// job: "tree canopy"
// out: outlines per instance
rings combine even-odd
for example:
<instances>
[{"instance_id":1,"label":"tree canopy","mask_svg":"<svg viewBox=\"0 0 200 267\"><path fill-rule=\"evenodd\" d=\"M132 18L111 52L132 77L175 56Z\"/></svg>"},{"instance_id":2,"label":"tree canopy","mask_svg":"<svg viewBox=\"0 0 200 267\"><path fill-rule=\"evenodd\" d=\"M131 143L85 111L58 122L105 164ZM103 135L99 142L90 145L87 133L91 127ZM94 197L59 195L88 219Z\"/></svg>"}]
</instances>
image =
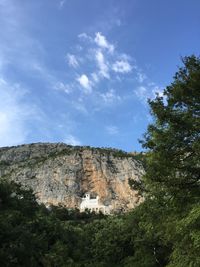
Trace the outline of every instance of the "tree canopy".
<instances>
[{"instance_id":1,"label":"tree canopy","mask_svg":"<svg viewBox=\"0 0 200 267\"><path fill-rule=\"evenodd\" d=\"M200 59L194 56L183 58L183 65L175 75L172 84L164 90L163 96L158 96L153 100L149 100L149 103L153 117L153 123L149 125L148 130L144 137L143 145L147 150L147 168L144 180L147 202L148 198L153 199L155 203L159 203L157 214L159 221L156 225L162 227L161 236L171 249L168 266L200 266L200 215L199 211L200 197Z\"/></svg>"},{"instance_id":2,"label":"tree canopy","mask_svg":"<svg viewBox=\"0 0 200 267\"><path fill-rule=\"evenodd\" d=\"M175 75L173 83L164 90L163 96L157 95L156 99L149 102L154 121L148 128L143 145L149 152L147 173L145 179L151 191L155 188L159 192L162 188L164 193L180 197L186 196L191 197L198 197L200 186L200 59L194 56L182 58L184 64Z\"/></svg>"}]
</instances>

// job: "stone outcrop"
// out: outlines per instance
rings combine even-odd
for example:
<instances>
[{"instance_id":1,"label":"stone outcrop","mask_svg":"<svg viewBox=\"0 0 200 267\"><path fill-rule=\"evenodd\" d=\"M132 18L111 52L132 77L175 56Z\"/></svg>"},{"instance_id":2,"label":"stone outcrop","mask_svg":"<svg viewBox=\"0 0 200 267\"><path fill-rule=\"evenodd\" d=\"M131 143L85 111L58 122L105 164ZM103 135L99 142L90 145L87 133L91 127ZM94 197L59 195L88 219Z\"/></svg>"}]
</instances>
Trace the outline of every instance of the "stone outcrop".
<instances>
[{"instance_id":1,"label":"stone outcrop","mask_svg":"<svg viewBox=\"0 0 200 267\"><path fill-rule=\"evenodd\" d=\"M102 205L111 206L113 211L126 211L138 205L142 200L137 191L133 191L129 185L129 179L140 180L142 175L145 173L141 163L135 159L133 155L128 154L112 149L104 149L78 146L74 147L61 143L54 144L46 143L37 143L35 144L23 145L15 147L10 147L0 148L0 178L13 180L23 185L23 186L32 188L38 200L46 205L61 205L70 208L80 207L81 197L87 192L94 194L99 196L99 200Z\"/></svg>"}]
</instances>

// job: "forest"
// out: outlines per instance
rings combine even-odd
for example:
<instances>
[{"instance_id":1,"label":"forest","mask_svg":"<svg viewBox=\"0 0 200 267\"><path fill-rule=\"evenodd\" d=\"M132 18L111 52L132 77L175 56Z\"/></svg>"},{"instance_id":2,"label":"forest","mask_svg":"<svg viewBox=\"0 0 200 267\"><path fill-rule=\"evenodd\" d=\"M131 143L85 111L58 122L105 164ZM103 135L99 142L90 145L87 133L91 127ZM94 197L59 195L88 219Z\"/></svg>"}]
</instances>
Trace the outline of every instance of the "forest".
<instances>
[{"instance_id":1,"label":"forest","mask_svg":"<svg viewBox=\"0 0 200 267\"><path fill-rule=\"evenodd\" d=\"M11 267L11 266L32 267L42 266L47 267L157 267L165 266L170 267L200 267L200 261L200 58L193 55L182 58L182 66L178 68L170 85L165 88L163 95L157 94L154 100L149 100L149 105L153 119L141 141L145 154L145 166L146 172L141 183L131 183L132 188L138 190L144 196L145 201L133 210L127 213L109 216L87 212L81 213L77 210L71 210L61 207L52 207L48 209L43 205L38 204L32 192L24 189L15 183L4 180L0 180L0 266Z\"/></svg>"}]
</instances>

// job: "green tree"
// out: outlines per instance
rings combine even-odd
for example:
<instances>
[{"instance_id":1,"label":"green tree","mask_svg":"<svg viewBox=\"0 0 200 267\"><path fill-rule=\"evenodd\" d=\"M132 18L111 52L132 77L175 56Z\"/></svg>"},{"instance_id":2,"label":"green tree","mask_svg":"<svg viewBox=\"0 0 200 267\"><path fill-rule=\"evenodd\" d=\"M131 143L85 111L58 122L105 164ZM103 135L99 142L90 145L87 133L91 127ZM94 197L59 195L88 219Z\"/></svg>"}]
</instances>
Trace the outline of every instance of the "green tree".
<instances>
[{"instance_id":1,"label":"green tree","mask_svg":"<svg viewBox=\"0 0 200 267\"><path fill-rule=\"evenodd\" d=\"M153 117L153 123L149 125L148 130L144 137L143 145L147 150L147 163L146 174L144 178L146 201L153 200L156 205L159 203L157 210L157 222L153 223L153 228L160 229L159 239L163 240L172 246L172 251L169 257L169 262L167 266L179 266L184 267L189 266L198 267L199 263L200 248L199 244L200 240L199 224L197 218L199 219L199 211L198 207L200 203L200 59L194 56L183 58L183 65L175 75L172 84L165 89L163 96L157 95L156 99L149 101L150 106ZM150 216L146 221L148 227L152 222Z\"/></svg>"},{"instance_id":2,"label":"green tree","mask_svg":"<svg viewBox=\"0 0 200 267\"><path fill-rule=\"evenodd\" d=\"M193 56L183 58L184 66L176 73L172 84L165 89L163 96L157 95L156 99L149 102L154 121L148 128L143 146L148 149L148 165L145 180L148 190L155 194L162 191L162 194L171 195L178 198L186 197L188 199L192 197L192 199L199 197L200 183L200 59Z\"/></svg>"},{"instance_id":3,"label":"green tree","mask_svg":"<svg viewBox=\"0 0 200 267\"><path fill-rule=\"evenodd\" d=\"M24 190L17 184L4 181L0 181L0 266L10 267L11 266L28 266L32 267L43 266L55 267L74 266L74 262L81 260L84 254L84 246L83 242L84 238L83 232L81 228L77 226L73 226L69 221L62 221L49 211L43 206L38 204L34 196L30 190Z\"/></svg>"}]
</instances>

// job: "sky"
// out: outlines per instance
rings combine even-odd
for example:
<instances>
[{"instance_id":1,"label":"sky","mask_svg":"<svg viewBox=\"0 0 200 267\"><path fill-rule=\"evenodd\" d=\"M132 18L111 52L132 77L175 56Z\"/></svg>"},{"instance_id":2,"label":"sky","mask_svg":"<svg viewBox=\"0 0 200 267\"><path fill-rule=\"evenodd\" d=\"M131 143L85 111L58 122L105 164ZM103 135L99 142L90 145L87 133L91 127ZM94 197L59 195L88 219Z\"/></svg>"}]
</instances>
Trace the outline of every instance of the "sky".
<instances>
[{"instance_id":1,"label":"sky","mask_svg":"<svg viewBox=\"0 0 200 267\"><path fill-rule=\"evenodd\" d=\"M193 54L199 56L200 40L200 0L194 0L50 0L0 0L0 147L27 143L44 142L62 142L73 145L86 145L98 147L110 147L117 148L127 151L142 151L141 144L137 141L142 138L152 120L147 102L147 98L154 99L156 92L162 96L163 89L171 83L174 75L181 63L181 57Z\"/></svg>"}]
</instances>

